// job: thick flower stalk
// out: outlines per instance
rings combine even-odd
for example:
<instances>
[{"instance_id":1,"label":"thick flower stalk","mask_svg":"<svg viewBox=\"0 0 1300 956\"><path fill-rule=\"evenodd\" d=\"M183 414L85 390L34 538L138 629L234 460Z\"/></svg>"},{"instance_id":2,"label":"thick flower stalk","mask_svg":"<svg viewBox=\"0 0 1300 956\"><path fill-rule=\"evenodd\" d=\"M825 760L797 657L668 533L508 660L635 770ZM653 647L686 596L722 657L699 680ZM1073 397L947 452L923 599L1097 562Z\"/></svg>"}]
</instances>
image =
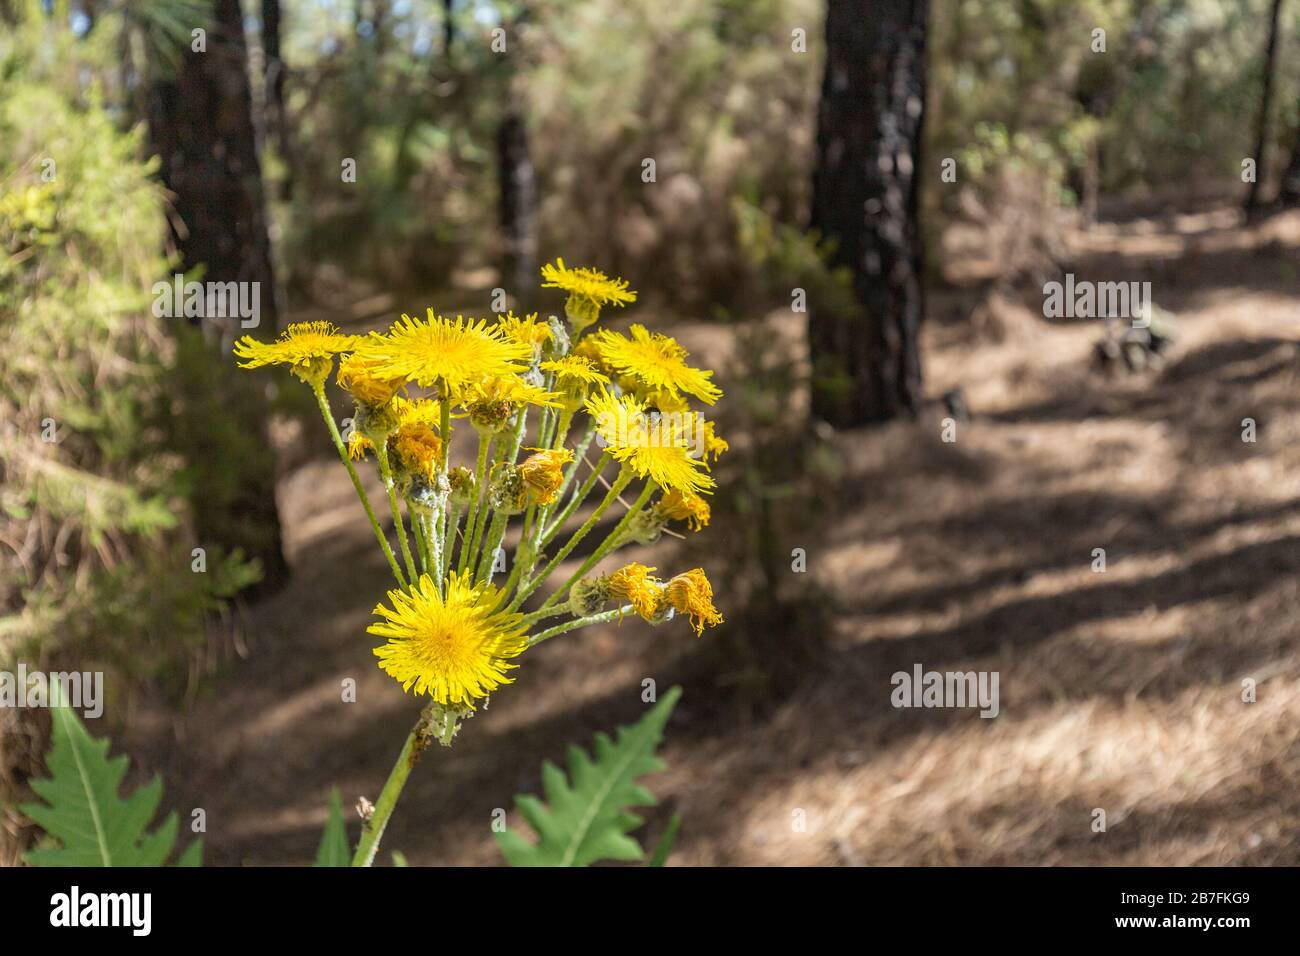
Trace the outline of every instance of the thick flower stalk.
<instances>
[{"instance_id":1,"label":"thick flower stalk","mask_svg":"<svg viewBox=\"0 0 1300 956\"><path fill-rule=\"evenodd\" d=\"M293 325L271 344L244 337L234 348L244 367L282 365L310 386L396 584L376 606L369 633L383 642L373 652L380 666L408 692L428 699L363 830L353 865L369 865L410 770L433 739L449 746L462 723L493 692L512 682L532 646L577 629L636 615L653 625L684 617L697 635L723 621L704 570L696 567L664 579L636 562L619 565L613 555L625 546L653 544L671 524L698 533L710 523L711 465L728 446L693 402L712 406L723 396L709 371L690 366L688 352L673 339L634 323L626 335L595 326L604 308L636 302L626 281L557 261L542 268L543 287L566 291L565 318L505 315L493 321L428 313L423 319L403 315L388 331L349 336L323 321ZM337 361L336 383L353 402L352 431L341 435L325 389ZM373 467L388 501L389 525L381 524L357 468Z\"/></svg>"}]
</instances>

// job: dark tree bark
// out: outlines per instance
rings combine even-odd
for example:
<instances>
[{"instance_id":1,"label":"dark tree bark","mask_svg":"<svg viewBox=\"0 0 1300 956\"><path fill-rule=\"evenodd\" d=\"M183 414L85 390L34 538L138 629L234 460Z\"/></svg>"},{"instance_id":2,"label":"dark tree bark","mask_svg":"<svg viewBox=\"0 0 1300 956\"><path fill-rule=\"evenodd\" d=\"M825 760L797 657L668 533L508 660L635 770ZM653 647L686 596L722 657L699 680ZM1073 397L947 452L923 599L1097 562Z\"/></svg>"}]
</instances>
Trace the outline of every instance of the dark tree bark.
<instances>
[{"instance_id":1,"label":"dark tree bark","mask_svg":"<svg viewBox=\"0 0 1300 956\"><path fill-rule=\"evenodd\" d=\"M1248 212L1257 210L1261 203L1260 188L1268 173L1268 164L1270 117L1272 102L1282 0L1273 0L1271 8L1271 19L1265 55L1263 85L1260 110L1257 122L1256 148L1253 155L1256 161L1255 178L1250 185L1245 205Z\"/></svg>"},{"instance_id":2,"label":"dark tree bark","mask_svg":"<svg viewBox=\"0 0 1300 956\"><path fill-rule=\"evenodd\" d=\"M850 427L916 413L921 400L922 386L918 333L923 312L921 235L918 225L918 176L926 92L926 43L928 0L829 0L826 28L827 50L817 133L811 227L835 244L833 264L849 268L861 315L836 314L812 302L810 342L814 373L812 412L836 427Z\"/></svg>"},{"instance_id":3,"label":"dark tree bark","mask_svg":"<svg viewBox=\"0 0 1300 956\"><path fill-rule=\"evenodd\" d=\"M260 334L269 338L278 327L275 288L247 70L247 53L239 0L215 0L204 53L186 47L178 71L155 78L149 92L149 129L153 147L160 157L162 179L174 196L173 240L186 271L202 264L204 282L258 283ZM274 467L268 454L251 461L214 463L210 495L196 499L195 518L199 540L239 549L261 561L264 575L259 591L276 589L287 578L274 489ZM264 431L259 402L249 401L246 385L231 383L232 395L209 395L199 401L227 402L243 434L257 436ZM228 319L219 331L225 344L239 331L237 319ZM239 475L234 490L222 480L234 471ZM230 363L228 347L214 361Z\"/></svg>"},{"instance_id":4,"label":"dark tree bark","mask_svg":"<svg viewBox=\"0 0 1300 956\"><path fill-rule=\"evenodd\" d=\"M454 42L455 34L454 14L455 0L443 0L443 48L444 56L449 56Z\"/></svg>"},{"instance_id":5,"label":"dark tree bark","mask_svg":"<svg viewBox=\"0 0 1300 956\"><path fill-rule=\"evenodd\" d=\"M1279 199L1281 203L1289 207L1300 206L1300 126L1297 126L1291 157L1287 169L1284 174Z\"/></svg>"},{"instance_id":6,"label":"dark tree bark","mask_svg":"<svg viewBox=\"0 0 1300 956\"><path fill-rule=\"evenodd\" d=\"M281 30L282 16L280 0L262 0L262 41L264 54L265 122L267 142L273 143L285 165L284 178L280 185L280 195L284 200L292 197L293 177L292 172L294 155L291 144L285 106L284 92L286 73L281 44Z\"/></svg>"},{"instance_id":7,"label":"dark tree bark","mask_svg":"<svg viewBox=\"0 0 1300 956\"><path fill-rule=\"evenodd\" d=\"M536 222L535 212L537 199L536 178L530 154L525 120L513 102L507 109L498 129L497 144L499 191L499 210L503 244L503 282L510 293L522 306L531 301L538 281Z\"/></svg>"},{"instance_id":8,"label":"dark tree bark","mask_svg":"<svg viewBox=\"0 0 1300 956\"><path fill-rule=\"evenodd\" d=\"M154 149L162 160L162 179L175 196L175 209L183 225L173 236L186 269L201 263L206 266L204 281L260 282L261 286L261 323L265 331L277 328L272 266L247 69L247 52L238 0L216 0L205 53L186 49L180 69L172 76L154 81L149 107L150 133Z\"/></svg>"}]
</instances>

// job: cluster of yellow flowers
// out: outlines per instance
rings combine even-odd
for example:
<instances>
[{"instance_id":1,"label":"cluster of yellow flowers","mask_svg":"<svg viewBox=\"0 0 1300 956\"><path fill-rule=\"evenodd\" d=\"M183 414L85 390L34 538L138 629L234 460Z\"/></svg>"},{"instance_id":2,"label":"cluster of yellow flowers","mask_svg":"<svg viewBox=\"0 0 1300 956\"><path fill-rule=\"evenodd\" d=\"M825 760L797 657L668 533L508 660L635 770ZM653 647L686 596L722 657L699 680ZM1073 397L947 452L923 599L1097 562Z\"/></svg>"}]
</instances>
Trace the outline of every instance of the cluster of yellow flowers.
<instances>
[{"instance_id":1,"label":"cluster of yellow flowers","mask_svg":"<svg viewBox=\"0 0 1300 956\"><path fill-rule=\"evenodd\" d=\"M709 495L714 486L709 463L729 447L690 400L712 406L722 395L710 372L689 366L687 350L671 338L632 324L629 336L603 328L587 334L606 306L623 306L637 299L627 282L557 261L542 268L543 287L567 291L566 318L505 315L494 321L440 317L431 309L423 320L405 315L386 332L347 336L325 321L293 324L272 344L245 337L234 346L243 368L284 364L311 388L398 585L376 609L371 633L388 641L374 651L382 668L407 689L463 714L510 678L514 658L552 636L633 613L654 624L686 615L697 634L723 621L704 571L698 567L664 581L636 562L604 575L591 574L598 563L625 544L652 544L672 521L698 532L710 522ZM611 509L622 515L573 573L530 610L525 605ZM393 547L375 514L353 462L373 459L389 500L398 547ZM337 384L355 400L354 428L346 439L337 428L324 391L338 355ZM502 585L493 579L507 568L503 544L517 515L514 556ZM473 432L478 444L455 464L453 447L463 432ZM582 507L600 485L604 493L589 511Z\"/></svg>"}]
</instances>

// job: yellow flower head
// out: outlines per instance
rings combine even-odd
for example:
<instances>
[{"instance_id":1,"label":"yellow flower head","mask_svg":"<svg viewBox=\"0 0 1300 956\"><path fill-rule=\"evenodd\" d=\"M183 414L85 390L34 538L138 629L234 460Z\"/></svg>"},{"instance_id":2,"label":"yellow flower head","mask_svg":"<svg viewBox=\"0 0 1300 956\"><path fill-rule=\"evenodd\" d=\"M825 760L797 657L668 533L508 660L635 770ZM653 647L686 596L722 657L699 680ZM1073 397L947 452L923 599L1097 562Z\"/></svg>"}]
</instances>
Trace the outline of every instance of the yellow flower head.
<instances>
[{"instance_id":1,"label":"yellow flower head","mask_svg":"<svg viewBox=\"0 0 1300 956\"><path fill-rule=\"evenodd\" d=\"M374 444L358 430L353 429L347 438L347 448L350 459L361 460L374 449Z\"/></svg>"},{"instance_id":2,"label":"yellow flower head","mask_svg":"<svg viewBox=\"0 0 1300 956\"><path fill-rule=\"evenodd\" d=\"M675 393L666 388L645 389L645 398L647 405L665 413L686 414L690 411L689 399L683 393ZM634 390L642 384L633 376L624 376L620 378L620 385L625 385L630 390Z\"/></svg>"},{"instance_id":3,"label":"yellow flower head","mask_svg":"<svg viewBox=\"0 0 1300 956\"><path fill-rule=\"evenodd\" d=\"M323 321L293 323L272 343L265 343L246 335L234 344L234 355L245 360L239 364L243 368L256 368L268 365L288 364L294 375L314 386L323 385L331 369L334 355L354 348L358 340L357 336L343 334L331 323Z\"/></svg>"},{"instance_id":4,"label":"yellow flower head","mask_svg":"<svg viewBox=\"0 0 1300 956\"><path fill-rule=\"evenodd\" d=\"M467 408L477 403L504 403L514 407L525 405L556 407L558 395L547 391L540 386L531 384L517 374L486 377L463 391L460 396L460 402Z\"/></svg>"},{"instance_id":5,"label":"yellow flower head","mask_svg":"<svg viewBox=\"0 0 1300 956\"><path fill-rule=\"evenodd\" d=\"M507 340L498 326L488 326L484 320L474 320L459 316L454 320L436 315L431 308L426 319L414 319L404 314L386 335L370 336L358 349L373 365L374 374L385 377L402 378L426 387L442 383L453 392L490 376L506 376L525 370L531 356L531 347Z\"/></svg>"},{"instance_id":6,"label":"yellow flower head","mask_svg":"<svg viewBox=\"0 0 1300 956\"><path fill-rule=\"evenodd\" d=\"M380 604L372 612L384 619L370 626L367 632L388 639L386 644L373 650L383 670L403 685L404 690L428 695L442 705L461 704L469 706L501 685L513 682L506 672L518 666L508 662L527 648L527 637L519 614L494 611L499 596L497 589L486 583L472 587L469 573L449 577L445 597L440 594L434 580L426 573L411 588L388 591L390 608Z\"/></svg>"},{"instance_id":7,"label":"yellow flower head","mask_svg":"<svg viewBox=\"0 0 1300 956\"><path fill-rule=\"evenodd\" d=\"M458 399L468 412L472 425L490 432L496 432L506 427L510 418L519 407L527 405L556 407L561 396L529 383L519 376L511 374L486 378L463 390Z\"/></svg>"},{"instance_id":8,"label":"yellow flower head","mask_svg":"<svg viewBox=\"0 0 1300 956\"><path fill-rule=\"evenodd\" d=\"M639 323L630 326L631 338L609 330L602 330L595 334L596 344L604 361L621 373L635 377L647 390L664 389L674 395L683 392L693 396L708 404L714 404L722 395L722 391L710 381L713 372L691 368L684 361L689 353L671 337L649 331Z\"/></svg>"},{"instance_id":9,"label":"yellow flower head","mask_svg":"<svg viewBox=\"0 0 1300 956\"><path fill-rule=\"evenodd\" d=\"M639 616L647 620L654 620L663 588L661 583L650 574L656 569L636 563L631 563L609 574L607 581L610 596L614 598L621 604L630 604Z\"/></svg>"},{"instance_id":10,"label":"yellow flower head","mask_svg":"<svg viewBox=\"0 0 1300 956\"><path fill-rule=\"evenodd\" d=\"M569 293L565 310L577 329L582 329L598 320L601 308L607 304L621 307L636 300L636 292L629 290L627 280L608 277L601 271L588 268L567 268L562 259L557 258L556 263L542 266L541 273L543 279L542 288L558 288Z\"/></svg>"},{"instance_id":11,"label":"yellow flower head","mask_svg":"<svg viewBox=\"0 0 1300 956\"><path fill-rule=\"evenodd\" d=\"M390 446L395 453L401 466L411 473L423 476L428 482L433 482L440 466L442 450L442 442L433 428L425 422L414 422L400 426L390 441Z\"/></svg>"},{"instance_id":12,"label":"yellow flower head","mask_svg":"<svg viewBox=\"0 0 1300 956\"><path fill-rule=\"evenodd\" d=\"M540 370L555 373L557 385L564 387L572 385L601 385L610 383L609 377L598 369L590 359L576 354L570 354L558 359L545 361L540 364Z\"/></svg>"},{"instance_id":13,"label":"yellow flower head","mask_svg":"<svg viewBox=\"0 0 1300 956\"><path fill-rule=\"evenodd\" d=\"M730 448L729 443L718 435L714 421L704 419L698 412L687 412L681 418L683 431L689 440L692 454L708 462L710 458L715 461Z\"/></svg>"},{"instance_id":14,"label":"yellow flower head","mask_svg":"<svg viewBox=\"0 0 1300 956\"><path fill-rule=\"evenodd\" d=\"M421 424L437 429L440 423L440 407L438 402L425 398L407 399L399 396L394 401L394 409L399 427Z\"/></svg>"},{"instance_id":15,"label":"yellow flower head","mask_svg":"<svg viewBox=\"0 0 1300 956\"><path fill-rule=\"evenodd\" d=\"M439 403L423 398L411 399L395 396L385 417L390 422L391 434L387 441L390 454L397 454L402 464L415 473L422 474L431 481L437 469L430 467L430 456L439 457L441 449L441 439L438 433L440 414ZM354 428L348 439L349 457L360 460L374 450L374 442L359 428Z\"/></svg>"},{"instance_id":16,"label":"yellow flower head","mask_svg":"<svg viewBox=\"0 0 1300 956\"><path fill-rule=\"evenodd\" d=\"M508 312L498 319L497 326L508 341L528 346L534 357L540 355L542 347L552 338L553 333L548 323L540 320L535 312L523 317L517 317L512 312Z\"/></svg>"},{"instance_id":17,"label":"yellow flower head","mask_svg":"<svg viewBox=\"0 0 1300 956\"><path fill-rule=\"evenodd\" d=\"M684 494L676 490L666 492L657 503L655 507L659 514L668 519L686 521L691 531L698 531L709 524L711 513L710 505L700 496Z\"/></svg>"},{"instance_id":18,"label":"yellow flower head","mask_svg":"<svg viewBox=\"0 0 1300 956\"><path fill-rule=\"evenodd\" d=\"M553 503L563 481L563 466L573 461L573 453L567 449L553 450L531 449L535 452L519 464L519 474L526 490L528 503L544 505Z\"/></svg>"},{"instance_id":19,"label":"yellow flower head","mask_svg":"<svg viewBox=\"0 0 1300 956\"><path fill-rule=\"evenodd\" d=\"M665 598L676 612L688 615L697 635L701 635L705 625L716 626L724 621L723 617L713 605L713 589L702 568L696 568L670 579L665 590Z\"/></svg>"},{"instance_id":20,"label":"yellow flower head","mask_svg":"<svg viewBox=\"0 0 1300 956\"><path fill-rule=\"evenodd\" d=\"M613 370L605 362L600 352L599 346L593 338L585 337L574 344L567 356L584 359L588 362L599 372L603 374L608 378L613 374Z\"/></svg>"},{"instance_id":21,"label":"yellow flower head","mask_svg":"<svg viewBox=\"0 0 1300 956\"><path fill-rule=\"evenodd\" d=\"M367 358L363 355L354 353L346 356L340 360L337 382L341 387L350 393L357 402L373 406L382 406L391 400L404 383L402 378L384 378L375 374L373 360Z\"/></svg>"},{"instance_id":22,"label":"yellow flower head","mask_svg":"<svg viewBox=\"0 0 1300 956\"><path fill-rule=\"evenodd\" d=\"M649 478L666 491L674 490L693 495L709 492L715 483L702 460L691 456L689 437L685 432L680 417L661 415L647 415L642 405L629 395L614 397L604 390L589 397L585 407L596 423L597 434L609 454L642 478Z\"/></svg>"},{"instance_id":23,"label":"yellow flower head","mask_svg":"<svg viewBox=\"0 0 1300 956\"><path fill-rule=\"evenodd\" d=\"M539 365L542 371L555 374L555 386L562 398L562 406L572 413L582 406L588 391L592 386L608 384L609 378L589 360L580 356L571 354L555 360L544 361Z\"/></svg>"}]
</instances>

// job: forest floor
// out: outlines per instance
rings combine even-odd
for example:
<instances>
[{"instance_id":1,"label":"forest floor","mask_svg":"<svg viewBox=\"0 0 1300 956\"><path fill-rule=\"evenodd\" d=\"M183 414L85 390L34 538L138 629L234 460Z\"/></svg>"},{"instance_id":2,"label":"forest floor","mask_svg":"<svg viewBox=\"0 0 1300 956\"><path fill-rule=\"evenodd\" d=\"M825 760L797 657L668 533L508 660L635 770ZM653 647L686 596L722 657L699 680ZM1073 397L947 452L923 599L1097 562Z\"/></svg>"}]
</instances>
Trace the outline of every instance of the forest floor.
<instances>
[{"instance_id":1,"label":"forest floor","mask_svg":"<svg viewBox=\"0 0 1300 956\"><path fill-rule=\"evenodd\" d=\"M1080 280L1152 280L1156 303L1176 316L1177 339L1162 370L1108 377L1090 365L1099 322L1042 319L1040 300L993 295L974 311L970 293L936 293L923 342L929 395L961 386L972 413L952 444L942 441L939 409L914 422L835 436L843 467L833 522L802 546L834 621L825 650L778 705L747 721L713 706L690 686L665 735L667 770L648 781L662 804L648 815L651 842L672 810L683 816L672 864L1300 864L1300 330L1300 212L1249 226L1228 205L1103 223L1072 240L1072 270ZM248 610L241 655L183 713L144 704L123 742L147 770L164 773L169 804L207 810L207 860L225 864L309 863L319 839L332 786L350 807L362 793L373 799L419 706L376 667L365 630L387 574L350 487L317 422L299 434L287 423L279 501L293 580L284 592ZM383 842L416 864L497 864L491 817L521 790L537 791L542 760L638 716L643 677L670 678L678 658L699 644L687 628L628 622L555 640L528 654L513 683L467 724L453 749L431 751L413 775ZM892 708L890 675L919 663L927 670L999 672L1000 715L982 720L973 710ZM730 333L723 327L680 320L671 329L706 367L726 367ZM379 296L335 311L335 320L360 329L417 308ZM789 316L772 318L774 341L798 349L802 330ZM668 540L640 556L663 570L678 567ZM357 703L341 703L341 681L356 679ZM1242 441L1244 418L1257 422L1257 441ZM1242 702L1245 678L1255 681L1255 702ZM1093 570L1095 548L1105 548L1105 572Z\"/></svg>"}]
</instances>

